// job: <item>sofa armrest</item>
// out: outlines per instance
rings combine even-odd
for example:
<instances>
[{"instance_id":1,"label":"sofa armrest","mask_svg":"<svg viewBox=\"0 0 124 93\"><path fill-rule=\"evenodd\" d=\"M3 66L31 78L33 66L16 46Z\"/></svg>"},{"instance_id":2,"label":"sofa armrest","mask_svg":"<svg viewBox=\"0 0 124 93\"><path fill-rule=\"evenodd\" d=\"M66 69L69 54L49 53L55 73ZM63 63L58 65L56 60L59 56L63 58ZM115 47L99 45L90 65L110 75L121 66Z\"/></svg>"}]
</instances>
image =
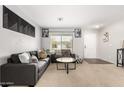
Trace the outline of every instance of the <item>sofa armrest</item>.
<instances>
[{"instance_id":1,"label":"sofa armrest","mask_svg":"<svg viewBox=\"0 0 124 93\"><path fill-rule=\"evenodd\" d=\"M38 78L37 75L38 77L37 72L37 66L34 64L5 64L1 66L1 83L8 83L14 85L35 85L37 81Z\"/></svg>"},{"instance_id":2,"label":"sofa armrest","mask_svg":"<svg viewBox=\"0 0 124 93\"><path fill-rule=\"evenodd\" d=\"M76 58L76 55L75 54L71 54L69 55L73 58Z\"/></svg>"}]
</instances>

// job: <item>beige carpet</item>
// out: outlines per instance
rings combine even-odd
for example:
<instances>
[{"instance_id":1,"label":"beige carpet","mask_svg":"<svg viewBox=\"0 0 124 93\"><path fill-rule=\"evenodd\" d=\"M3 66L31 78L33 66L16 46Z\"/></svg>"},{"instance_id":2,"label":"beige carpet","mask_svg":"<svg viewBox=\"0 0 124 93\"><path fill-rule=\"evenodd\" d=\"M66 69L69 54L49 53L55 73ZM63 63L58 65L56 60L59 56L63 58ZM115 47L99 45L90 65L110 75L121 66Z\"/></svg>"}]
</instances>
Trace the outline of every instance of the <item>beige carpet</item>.
<instances>
[{"instance_id":1,"label":"beige carpet","mask_svg":"<svg viewBox=\"0 0 124 93\"><path fill-rule=\"evenodd\" d=\"M97 87L104 86L102 87L107 86L105 87L111 86L109 87L116 86L124 86L124 69L120 67L116 67L116 65L112 64L89 64L86 62L81 63L83 64L77 64L77 69L75 70L71 70L68 75L65 71L66 70L57 70L56 68L56 64L50 64L50 65L46 71L40 79L37 84L36 87L62 87L60 86L65 87Z\"/></svg>"}]
</instances>

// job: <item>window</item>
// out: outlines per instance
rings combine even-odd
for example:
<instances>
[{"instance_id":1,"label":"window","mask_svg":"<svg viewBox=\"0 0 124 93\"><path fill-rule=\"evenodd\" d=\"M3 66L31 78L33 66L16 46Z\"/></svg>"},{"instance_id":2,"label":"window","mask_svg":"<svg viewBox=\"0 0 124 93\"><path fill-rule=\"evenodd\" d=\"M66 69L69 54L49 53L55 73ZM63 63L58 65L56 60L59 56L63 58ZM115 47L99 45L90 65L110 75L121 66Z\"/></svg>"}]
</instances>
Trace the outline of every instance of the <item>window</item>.
<instances>
[{"instance_id":1,"label":"window","mask_svg":"<svg viewBox=\"0 0 124 93\"><path fill-rule=\"evenodd\" d=\"M52 51L64 49L68 49L72 50L73 42L73 38L71 34L66 34L62 35L51 35L51 37L50 44L51 42L50 47Z\"/></svg>"},{"instance_id":2,"label":"window","mask_svg":"<svg viewBox=\"0 0 124 93\"><path fill-rule=\"evenodd\" d=\"M51 36L51 50L60 50L61 48L61 36Z\"/></svg>"},{"instance_id":3,"label":"window","mask_svg":"<svg viewBox=\"0 0 124 93\"><path fill-rule=\"evenodd\" d=\"M62 49L71 49L72 51L72 36L64 36L60 37L62 38L62 44L61 42Z\"/></svg>"}]
</instances>

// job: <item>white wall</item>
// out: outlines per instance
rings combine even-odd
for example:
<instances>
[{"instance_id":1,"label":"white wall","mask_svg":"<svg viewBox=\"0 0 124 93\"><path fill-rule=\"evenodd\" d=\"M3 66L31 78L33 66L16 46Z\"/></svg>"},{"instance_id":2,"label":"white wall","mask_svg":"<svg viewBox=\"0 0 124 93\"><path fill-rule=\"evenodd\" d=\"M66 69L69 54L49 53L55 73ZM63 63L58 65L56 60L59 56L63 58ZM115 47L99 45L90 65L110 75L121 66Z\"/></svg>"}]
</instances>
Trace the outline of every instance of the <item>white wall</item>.
<instances>
[{"instance_id":1,"label":"white wall","mask_svg":"<svg viewBox=\"0 0 124 93\"><path fill-rule=\"evenodd\" d=\"M31 17L29 17L24 14L23 13L21 10L19 10L17 6L6 6L18 15L34 26L35 26L35 38L30 36L26 35L16 32L3 28L2 25L3 21L2 23L3 13L2 6L0 6L0 64L6 63L6 61L7 57L11 55L13 53L17 53L25 51L36 50L41 48L41 34L39 26L36 25L30 18Z\"/></svg>"},{"instance_id":2,"label":"white wall","mask_svg":"<svg viewBox=\"0 0 124 93\"><path fill-rule=\"evenodd\" d=\"M74 36L73 41L73 52L78 55L82 58L84 58L84 29L82 27L82 34L81 38L75 38Z\"/></svg>"},{"instance_id":3,"label":"white wall","mask_svg":"<svg viewBox=\"0 0 124 93\"><path fill-rule=\"evenodd\" d=\"M80 38L75 38L74 36L73 41L73 52L78 55L82 58L83 58L83 54L85 53L83 53L84 47L83 49L84 45L84 41L83 38L84 32L82 28L82 37ZM41 40L42 44L42 48L46 49L50 49L50 38L42 38ZM50 31L73 31L73 28L53 28L51 29L50 27Z\"/></svg>"},{"instance_id":4,"label":"white wall","mask_svg":"<svg viewBox=\"0 0 124 93\"><path fill-rule=\"evenodd\" d=\"M100 58L102 59L116 64L116 53L117 49L122 47L122 40L124 40L124 20L120 20L122 21L119 21L110 25L105 27L105 28L100 31L99 32L99 44L98 42L99 46L99 58ZM109 32L109 37L110 35L109 42L103 42L103 35L105 32Z\"/></svg>"},{"instance_id":5,"label":"white wall","mask_svg":"<svg viewBox=\"0 0 124 93\"><path fill-rule=\"evenodd\" d=\"M45 49L50 49L50 38L41 38L42 45L40 46Z\"/></svg>"}]
</instances>

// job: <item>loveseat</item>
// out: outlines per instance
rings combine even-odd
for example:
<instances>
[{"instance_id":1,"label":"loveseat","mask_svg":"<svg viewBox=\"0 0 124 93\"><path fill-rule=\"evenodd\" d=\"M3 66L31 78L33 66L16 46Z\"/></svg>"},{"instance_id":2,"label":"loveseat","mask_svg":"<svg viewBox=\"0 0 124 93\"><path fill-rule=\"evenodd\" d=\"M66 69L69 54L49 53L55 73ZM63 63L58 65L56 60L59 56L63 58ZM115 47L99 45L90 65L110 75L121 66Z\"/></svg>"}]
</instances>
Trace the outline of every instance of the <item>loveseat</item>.
<instances>
[{"instance_id":1,"label":"loveseat","mask_svg":"<svg viewBox=\"0 0 124 93\"><path fill-rule=\"evenodd\" d=\"M23 85L24 87L24 85L28 86L26 85L31 86L35 86L37 82L40 78L47 68L50 62L50 61L49 57L48 57L44 59L39 59L38 54L38 52L36 51L30 51L27 53L30 53L30 55L34 55L38 58L38 62L36 63L21 63L19 58L19 54L21 53L16 54L12 54L10 57L9 59L8 57L7 63L2 65L1 68L1 84L2 86L15 85L20 85L18 86Z\"/></svg>"},{"instance_id":2,"label":"loveseat","mask_svg":"<svg viewBox=\"0 0 124 93\"><path fill-rule=\"evenodd\" d=\"M56 59L62 57L69 57L76 58L76 55L70 52L72 51L69 49L60 49L62 50L58 50L53 54L51 56L51 63L56 63L57 62Z\"/></svg>"}]
</instances>

